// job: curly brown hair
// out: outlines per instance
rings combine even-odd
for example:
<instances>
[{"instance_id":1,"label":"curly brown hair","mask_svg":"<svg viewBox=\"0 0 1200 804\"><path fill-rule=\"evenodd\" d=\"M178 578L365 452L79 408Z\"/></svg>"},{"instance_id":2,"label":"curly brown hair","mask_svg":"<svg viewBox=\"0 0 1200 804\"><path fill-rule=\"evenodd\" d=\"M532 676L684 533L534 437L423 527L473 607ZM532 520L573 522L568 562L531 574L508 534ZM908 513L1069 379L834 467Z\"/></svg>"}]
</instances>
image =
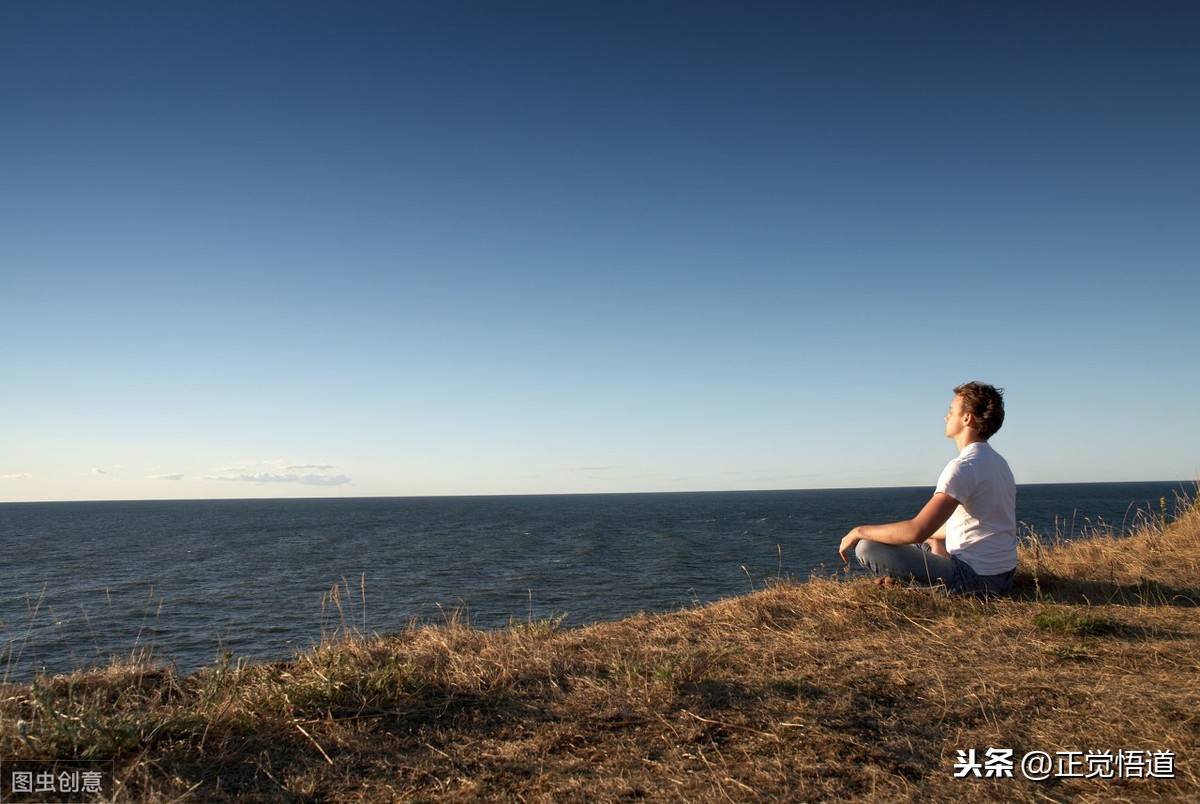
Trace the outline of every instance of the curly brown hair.
<instances>
[{"instance_id":1,"label":"curly brown hair","mask_svg":"<svg viewBox=\"0 0 1200 804\"><path fill-rule=\"evenodd\" d=\"M983 440L987 440L1001 428L1005 415L1003 397L1003 390L982 382L974 381L957 386L953 392L963 400L963 411L974 416L976 423L975 430Z\"/></svg>"}]
</instances>

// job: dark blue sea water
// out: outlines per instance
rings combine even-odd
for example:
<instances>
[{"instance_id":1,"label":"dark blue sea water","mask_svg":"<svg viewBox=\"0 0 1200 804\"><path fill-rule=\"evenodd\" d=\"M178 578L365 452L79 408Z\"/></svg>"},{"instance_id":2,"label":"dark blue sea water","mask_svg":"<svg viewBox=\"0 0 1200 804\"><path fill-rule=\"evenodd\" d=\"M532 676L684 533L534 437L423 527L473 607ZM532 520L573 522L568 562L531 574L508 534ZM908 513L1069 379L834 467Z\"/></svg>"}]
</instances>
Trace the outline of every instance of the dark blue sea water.
<instances>
[{"instance_id":1,"label":"dark blue sea water","mask_svg":"<svg viewBox=\"0 0 1200 804\"><path fill-rule=\"evenodd\" d=\"M804 579L841 570L836 544L856 524L910 518L929 497L930 488L446 498L405 498L0 504L0 680L24 680L37 671L64 672L149 650L187 673L229 654L252 661L284 659L347 627L382 633L402 629L414 619L438 621L456 612L478 628L565 616L565 626L617 619L638 612L670 611L744 593L780 576ZM1171 509L1177 496L1194 493L1194 482L1020 486L1018 512L1024 530L1076 538L1098 524L1127 529L1140 509L1157 514L1163 496Z\"/></svg>"}]
</instances>

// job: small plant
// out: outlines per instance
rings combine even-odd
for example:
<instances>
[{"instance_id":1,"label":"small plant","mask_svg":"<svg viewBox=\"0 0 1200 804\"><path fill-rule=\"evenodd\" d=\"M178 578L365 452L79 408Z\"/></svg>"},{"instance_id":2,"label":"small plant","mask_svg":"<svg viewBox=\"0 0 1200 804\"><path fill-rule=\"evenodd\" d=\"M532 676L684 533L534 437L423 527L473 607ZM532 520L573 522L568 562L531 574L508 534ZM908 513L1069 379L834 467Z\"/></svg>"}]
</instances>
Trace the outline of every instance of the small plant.
<instances>
[{"instance_id":1,"label":"small plant","mask_svg":"<svg viewBox=\"0 0 1200 804\"><path fill-rule=\"evenodd\" d=\"M618 674L644 681L679 687L699 684L709 679L711 672L725 664L729 658L741 652L737 645L723 644L714 649L702 649L692 650L666 657L654 662L624 662L617 669Z\"/></svg>"},{"instance_id":2,"label":"small plant","mask_svg":"<svg viewBox=\"0 0 1200 804\"><path fill-rule=\"evenodd\" d=\"M0 652L0 663L3 667L3 671L0 675L0 684L5 684L13 680L12 676L20 665L25 648L29 645L35 625L38 614L42 607L46 594L46 586L43 585L40 595L34 603L28 594L25 598L28 615L25 633L19 637L9 632L7 627L0 621L0 629L5 632L7 645Z\"/></svg>"},{"instance_id":3,"label":"small plant","mask_svg":"<svg viewBox=\"0 0 1200 804\"><path fill-rule=\"evenodd\" d=\"M321 605L322 623L322 641L327 644L334 643L342 639L364 639L367 635L365 573L361 577L358 591L357 614L355 610L356 603L347 578L343 577L340 584L334 584L328 592L322 595ZM335 619L333 614L336 609L336 624L331 625Z\"/></svg>"},{"instance_id":4,"label":"small plant","mask_svg":"<svg viewBox=\"0 0 1200 804\"><path fill-rule=\"evenodd\" d=\"M560 630L568 615L562 612L553 612L550 616L536 620L530 619L523 621L511 616L508 623L508 629L514 631L540 632L551 633Z\"/></svg>"},{"instance_id":5,"label":"small plant","mask_svg":"<svg viewBox=\"0 0 1200 804\"><path fill-rule=\"evenodd\" d=\"M1073 608L1045 607L1033 617L1034 624L1039 628L1046 631L1076 635L1103 635L1119 633L1125 628L1124 624L1114 619L1100 615L1081 612Z\"/></svg>"}]
</instances>

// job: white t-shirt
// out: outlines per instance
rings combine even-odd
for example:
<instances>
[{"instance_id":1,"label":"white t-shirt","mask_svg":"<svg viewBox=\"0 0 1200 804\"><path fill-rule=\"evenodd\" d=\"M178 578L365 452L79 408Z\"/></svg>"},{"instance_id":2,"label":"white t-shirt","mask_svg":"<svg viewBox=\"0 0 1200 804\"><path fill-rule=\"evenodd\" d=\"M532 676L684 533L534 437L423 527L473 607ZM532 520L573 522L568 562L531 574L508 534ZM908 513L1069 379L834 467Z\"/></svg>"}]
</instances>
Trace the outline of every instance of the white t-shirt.
<instances>
[{"instance_id":1,"label":"white t-shirt","mask_svg":"<svg viewBox=\"0 0 1200 804\"><path fill-rule=\"evenodd\" d=\"M939 478L936 491L948 494L960 503L946 524L946 549L953 556L965 562L979 575L998 575L1014 569L1017 561L1016 491L1014 477L1006 460L986 442L969 443L946 467Z\"/></svg>"}]
</instances>

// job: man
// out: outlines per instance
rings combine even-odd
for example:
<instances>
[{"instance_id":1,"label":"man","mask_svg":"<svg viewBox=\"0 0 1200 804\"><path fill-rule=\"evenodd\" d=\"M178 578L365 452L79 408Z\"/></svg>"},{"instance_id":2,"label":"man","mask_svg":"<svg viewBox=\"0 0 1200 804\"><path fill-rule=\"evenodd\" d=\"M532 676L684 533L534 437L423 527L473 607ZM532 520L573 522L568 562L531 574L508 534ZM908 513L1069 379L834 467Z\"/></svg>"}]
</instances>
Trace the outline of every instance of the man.
<instances>
[{"instance_id":1,"label":"man","mask_svg":"<svg viewBox=\"0 0 1200 804\"><path fill-rule=\"evenodd\" d=\"M943 586L949 591L985 597L1010 591L1017 562L1015 481L1006 460L987 443L1004 422L1003 391L985 383L973 382L958 386L946 418L945 435L956 442L960 454L948 464L938 480L935 493L914 519L882 525L865 525L854 528L842 540L838 552L848 564L851 549L863 566L882 576L876 583L889 585L895 581L928 586Z\"/></svg>"}]
</instances>

